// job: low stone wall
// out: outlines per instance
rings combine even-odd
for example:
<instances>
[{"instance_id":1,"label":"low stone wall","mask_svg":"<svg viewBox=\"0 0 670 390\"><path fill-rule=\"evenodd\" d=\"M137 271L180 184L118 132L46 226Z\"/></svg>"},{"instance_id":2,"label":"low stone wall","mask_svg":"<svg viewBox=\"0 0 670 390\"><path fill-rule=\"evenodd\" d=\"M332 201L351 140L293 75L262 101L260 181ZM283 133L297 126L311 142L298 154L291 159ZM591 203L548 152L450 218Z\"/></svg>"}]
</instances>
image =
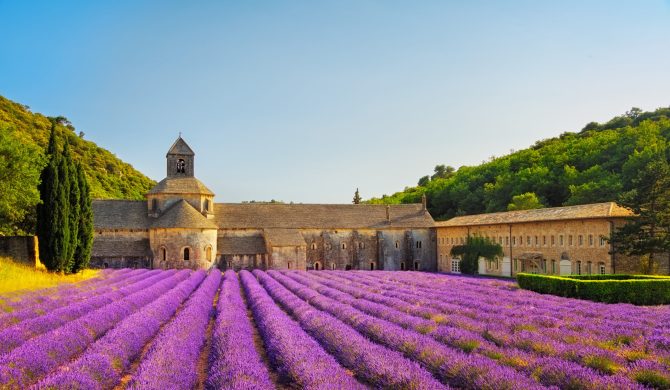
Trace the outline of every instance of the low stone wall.
<instances>
[{"instance_id":1,"label":"low stone wall","mask_svg":"<svg viewBox=\"0 0 670 390\"><path fill-rule=\"evenodd\" d=\"M14 261L34 267L39 263L39 259L38 240L36 236L0 236L0 257L11 257Z\"/></svg>"}]
</instances>

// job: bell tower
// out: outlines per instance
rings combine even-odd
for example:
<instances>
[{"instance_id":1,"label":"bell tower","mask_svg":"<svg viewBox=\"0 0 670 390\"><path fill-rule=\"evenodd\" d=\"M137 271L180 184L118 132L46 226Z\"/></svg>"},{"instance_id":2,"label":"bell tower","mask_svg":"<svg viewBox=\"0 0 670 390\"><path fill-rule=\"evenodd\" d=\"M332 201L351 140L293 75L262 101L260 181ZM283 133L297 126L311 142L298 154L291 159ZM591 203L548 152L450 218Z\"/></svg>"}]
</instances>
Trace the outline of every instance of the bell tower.
<instances>
[{"instance_id":1,"label":"bell tower","mask_svg":"<svg viewBox=\"0 0 670 390\"><path fill-rule=\"evenodd\" d=\"M194 177L194 152L181 137L181 134L173 144L167 153L166 157L167 161L167 178L188 177Z\"/></svg>"}]
</instances>

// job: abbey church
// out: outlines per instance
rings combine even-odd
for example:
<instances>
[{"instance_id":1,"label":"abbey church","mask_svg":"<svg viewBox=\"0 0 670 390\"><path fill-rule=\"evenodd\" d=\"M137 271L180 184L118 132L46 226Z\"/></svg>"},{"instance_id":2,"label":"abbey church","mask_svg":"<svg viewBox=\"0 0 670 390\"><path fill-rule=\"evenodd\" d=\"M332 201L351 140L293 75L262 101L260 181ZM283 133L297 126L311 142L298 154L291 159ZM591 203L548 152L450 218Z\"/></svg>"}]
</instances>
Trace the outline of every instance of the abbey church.
<instances>
[{"instance_id":1,"label":"abbey church","mask_svg":"<svg viewBox=\"0 0 670 390\"><path fill-rule=\"evenodd\" d=\"M336 204L216 203L214 193L195 177L195 153L180 136L169 149L166 156L167 176L146 194L146 201L112 200L94 200L93 205L95 235L91 266L100 268L113 267L219 269L331 269L437 270L436 237L433 219L426 208L425 199L422 204L394 205Z\"/></svg>"}]
</instances>

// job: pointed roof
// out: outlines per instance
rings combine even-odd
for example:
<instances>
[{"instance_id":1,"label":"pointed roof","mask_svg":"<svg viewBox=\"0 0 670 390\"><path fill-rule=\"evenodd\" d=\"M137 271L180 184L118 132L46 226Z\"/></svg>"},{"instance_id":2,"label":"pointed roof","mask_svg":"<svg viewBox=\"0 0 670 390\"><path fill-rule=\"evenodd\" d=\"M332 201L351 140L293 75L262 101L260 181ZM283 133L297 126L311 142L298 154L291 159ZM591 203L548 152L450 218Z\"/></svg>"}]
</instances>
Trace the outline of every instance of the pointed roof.
<instances>
[{"instance_id":1,"label":"pointed roof","mask_svg":"<svg viewBox=\"0 0 670 390\"><path fill-rule=\"evenodd\" d=\"M184 228L207 229L218 229L217 225L213 222L209 220L188 203L185 199L181 199L174 204L150 226L153 228Z\"/></svg>"},{"instance_id":2,"label":"pointed roof","mask_svg":"<svg viewBox=\"0 0 670 390\"><path fill-rule=\"evenodd\" d=\"M194 151L191 149L180 135L173 144L168 151L166 156L171 154L176 155L195 155Z\"/></svg>"}]
</instances>

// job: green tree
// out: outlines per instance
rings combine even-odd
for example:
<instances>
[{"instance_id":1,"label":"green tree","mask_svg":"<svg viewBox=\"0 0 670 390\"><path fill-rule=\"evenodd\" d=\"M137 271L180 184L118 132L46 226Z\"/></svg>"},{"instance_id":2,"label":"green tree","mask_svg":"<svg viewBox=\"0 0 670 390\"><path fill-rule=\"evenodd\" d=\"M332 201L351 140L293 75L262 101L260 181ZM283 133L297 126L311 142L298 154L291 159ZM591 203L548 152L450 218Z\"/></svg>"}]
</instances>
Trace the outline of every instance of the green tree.
<instances>
[{"instance_id":1,"label":"green tree","mask_svg":"<svg viewBox=\"0 0 670 390\"><path fill-rule=\"evenodd\" d=\"M34 183L38 182L41 170L44 164L44 160L39 149L29 144L22 143L17 137L16 131L0 123L0 195L0 235L30 234L34 232L35 214L31 211L39 201L39 191Z\"/></svg>"},{"instance_id":2,"label":"green tree","mask_svg":"<svg viewBox=\"0 0 670 390\"><path fill-rule=\"evenodd\" d=\"M74 163L71 156L69 143L66 138L63 151L63 159L68 171L67 182L63 183L68 193L68 225L69 239L67 255L65 261L66 262L63 268L64 272L71 272L74 262L74 256L78 243L79 237L78 233L80 220L79 218L80 208L80 191L78 179L77 167Z\"/></svg>"},{"instance_id":3,"label":"green tree","mask_svg":"<svg viewBox=\"0 0 670 390\"><path fill-rule=\"evenodd\" d=\"M52 204L53 212L58 215L53 219L59 222L52 232L55 237L55 244L53 248L55 261L57 265L56 271L68 273L73 252L71 249L71 236L70 199L69 192L71 188L70 171L68 162L62 152L57 154L57 175L58 179L56 187L56 195L55 202Z\"/></svg>"},{"instance_id":4,"label":"green tree","mask_svg":"<svg viewBox=\"0 0 670 390\"><path fill-rule=\"evenodd\" d=\"M450 254L461 259L460 264L460 269L462 273L469 274L473 274L477 273L478 267L478 261L482 257L492 262L497 257L503 256L503 250L500 245L486 238L479 236L468 236L465 244L452 247Z\"/></svg>"},{"instance_id":5,"label":"green tree","mask_svg":"<svg viewBox=\"0 0 670 390\"><path fill-rule=\"evenodd\" d=\"M360 203L362 199L360 196L358 187L355 192L354 197L352 203L355 204L360 204Z\"/></svg>"},{"instance_id":6,"label":"green tree","mask_svg":"<svg viewBox=\"0 0 670 390\"><path fill-rule=\"evenodd\" d=\"M46 153L49 160L40 175L40 182L39 186L40 202L37 208L37 218L36 229L39 245L39 253L41 262L50 270L58 270L58 263L55 248L58 244L56 235L53 233L58 230L60 221L57 219L60 214L56 211L58 196L58 153L56 143L55 124L52 124L51 131Z\"/></svg>"},{"instance_id":7,"label":"green tree","mask_svg":"<svg viewBox=\"0 0 670 390\"><path fill-rule=\"evenodd\" d=\"M534 192L528 192L518 195L514 196L511 203L507 207L507 211L538 209L544 207L537 196Z\"/></svg>"},{"instance_id":8,"label":"green tree","mask_svg":"<svg viewBox=\"0 0 670 390\"><path fill-rule=\"evenodd\" d=\"M89 185L83 169L81 165L77 164L76 169L78 178L77 182L79 186L79 211L78 226L77 230L78 234L77 246L74 255L72 272L78 272L86 268L89 263L91 253L93 238L93 219L92 206Z\"/></svg>"},{"instance_id":9,"label":"green tree","mask_svg":"<svg viewBox=\"0 0 670 390\"><path fill-rule=\"evenodd\" d=\"M641 257L640 271L650 273L656 269L656 261L660 255L670 253L670 167L667 156L668 150L667 142L658 142L632 154L624 167L624 176L628 178L630 185L628 190L622 194L617 203L632 210L637 215L615 231L610 239L616 252Z\"/></svg>"},{"instance_id":10,"label":"green tree","mask_svg":"<svg viewBox=\"0 0 670 390\"><path fill-rule=\"evenodd\" d=\"M454 172L455 172L455 168L451 166L446 166L442 164L435 166L434 170L434 174L431 176L431 180L441 179L445 179L450 177L453 176Z\"/></svg>"},{"instance_id":11,"label":"green tree","mask_svg":"<svg viewBox=\"0 0 670 390\"><path fill-rule=\"evenodd\" d=\"M430 181L431 180L429 175L428 175L421 177L418 182L418 186L423 186L421 187L427 186Z\"/></svg>"}]
</instances>

